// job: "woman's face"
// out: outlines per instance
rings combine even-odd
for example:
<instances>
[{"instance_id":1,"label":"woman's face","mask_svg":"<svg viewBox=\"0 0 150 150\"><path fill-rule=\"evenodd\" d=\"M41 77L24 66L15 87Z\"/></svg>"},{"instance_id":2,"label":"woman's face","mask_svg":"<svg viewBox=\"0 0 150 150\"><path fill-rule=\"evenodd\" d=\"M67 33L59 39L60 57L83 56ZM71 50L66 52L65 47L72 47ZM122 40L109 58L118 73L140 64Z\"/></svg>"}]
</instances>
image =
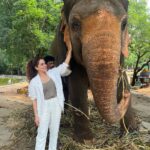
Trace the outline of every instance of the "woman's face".
<instances>
[{"instance_id":1,"label":"woman's face","mask_svg":"<svg viewBox=\"0 0 150 150\"><path fill-rule=\"evenodd\" d=\"M34 68L39 72L37 73L43 72L47 72L47 65L45 63L44 59L40 59L38 64L39 65Z\"/></svg>"}]
</instances>

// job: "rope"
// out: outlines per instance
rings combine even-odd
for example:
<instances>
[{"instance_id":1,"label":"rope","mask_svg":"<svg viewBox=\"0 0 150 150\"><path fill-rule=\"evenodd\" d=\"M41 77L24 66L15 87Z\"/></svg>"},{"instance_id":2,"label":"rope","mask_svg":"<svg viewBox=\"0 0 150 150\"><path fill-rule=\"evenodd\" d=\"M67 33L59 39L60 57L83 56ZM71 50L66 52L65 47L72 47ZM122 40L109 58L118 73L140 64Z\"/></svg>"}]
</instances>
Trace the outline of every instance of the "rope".
<instances>
[{"instance_id":1,"label":"rope","mask_svg":"<svg viewBox=\"0 0 150 150\"><path fill-rule=\"evenodd\" d=\"M89 121L90 119L84 112L73 106L72 105L65 102L64 101L65 104L72 108L76 111L81 112L79 113L83 114Z\"/></svg>"},{"instance_id":2,"label":"rope","mask_svg":"<svg viewBox=\"0 0 150 150\"><path fill-rule=\"evenodd\" d=\"M120 69L120 76L118 82L118 88L121 81L122 81L123 91L122 89L123 93L122 91L122 95L124 98L125 86L128 85L128 82L126 78L124 77L125 69L121 68ZM125 123L125 121L124 116L122 119L124 128L126 132L126 136L129 132Z\"/></svg>"}]
</instances>

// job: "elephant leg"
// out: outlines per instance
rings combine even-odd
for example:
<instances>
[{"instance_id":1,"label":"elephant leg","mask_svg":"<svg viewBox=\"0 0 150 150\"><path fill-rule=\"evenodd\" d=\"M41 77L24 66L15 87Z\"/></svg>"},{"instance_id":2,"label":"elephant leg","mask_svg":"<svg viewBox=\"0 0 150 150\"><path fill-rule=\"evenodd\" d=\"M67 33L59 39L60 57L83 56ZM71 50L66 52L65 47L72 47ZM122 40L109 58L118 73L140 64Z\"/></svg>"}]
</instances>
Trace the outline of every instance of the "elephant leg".
<instances>
[{"instance_id":1,"label":"elephant leg","mask_svg":"<svg viewBox=\"0 0 150 150\"><path fill-rule=\"evenodd\" d=\"M63 91L64 93L65 103L68 103L69 101L69 87L68 78L70 77L66 76L68 77L62 77ZM68 105L65 104L65 114L67 109L68 109Z\"/></svg>"},{"instance_id":2,"label":"elephant leg","mask_svg":"<svg viewBox=\"0 0 150 150\"><path fill-rule=\"evenodd\" d=\"M70 88L69 92L71 101L73 106L81 111L81 112L77 111L75 110L73 111L74 117L74 138L75 140L80 142L84 142L84 140L91 140L93 139L93 135L90 129L89 119L86 119L88 118L84 116L87 115L85 116L89 116L88 112L87 95L88 83L88 79L85 70L82 69L84 68L79 67L78 68L74 68L74 69L70 77L70 84L69 86ZM81 114L82 111L85 115Z\"/></svg>"},{"instance_id":3,"label":"elephant leg","mask_svg":"<svg viewBox=\"0 0 150 150\"><path fill-rule=\"evenodd\" d=\"M68 102L69 98L69 92L68 88L64 88L63 90L65 99L65 103L69 103L69 100ZM68 105L65 104L65 111L68 110Z\"/></svg>"},{"instance_id":4,"label":"elephant leg","mask_svg":"<svg viewBox=\"0 0 150 150\"><path fill-rule=\"evenodd\" d=\"M126 113L123 119L120 120L120 127L121 135L123 135L126 131L127 130L130 132L138 131L139 129L139 123L137 119L136 118L136 114L133 109L131 103L130 104Z\"/></svg>"},{"instance_id":5,"label":"elephant leg","mask_svg":"<svg viewBox=\"0 0 150 150\"><path fill-rule=\"evenodd\" d=\"M123 119L120 120L120 125L121 137L126 131L127 130L130 132L138 131L139 129L139 123L137 119L136 118L136 114L133 108L132 107L132 97L130 97L130 103L128 107L127 111ZM118 88L118 103L119 103L122 96L122 91L123 90L122 86L123 88L122 83L124 82L121 82ZM129 90L130 92L130 90L129 86L128 81L125 86L127 90ZM127 77L125 73L124 76L127 82Z\"/></svg>"}]
</instances>

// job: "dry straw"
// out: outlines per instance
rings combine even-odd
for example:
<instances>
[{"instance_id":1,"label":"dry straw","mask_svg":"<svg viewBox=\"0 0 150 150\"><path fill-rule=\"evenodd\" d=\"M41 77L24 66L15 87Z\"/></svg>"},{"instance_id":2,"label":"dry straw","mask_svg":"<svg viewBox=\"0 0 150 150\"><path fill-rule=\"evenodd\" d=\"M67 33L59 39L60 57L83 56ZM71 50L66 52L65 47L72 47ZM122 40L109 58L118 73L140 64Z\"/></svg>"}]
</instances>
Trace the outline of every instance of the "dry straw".
<instances>
[{"instance_id":1,"label":"dry straw","mask_svg":"<svg viewBox=\"0 0 150 150\"><path fill-rule=\"evenodd\" d=\"M112 125L109 124L104 121L100 116L96 108L94 103L91 101L89 103L91 110L90 121L91 125L91 129L94 134L95 139L93 144L89 142L86 142L82 144L74 141L72 137L73 137L73 118L72 111L77 111L77 109L72 107L69 107L69 108L63 116L62 118L59 136L59 148L62 150L150 150L150 145L149 143L145 143L143 139L146 135L141 135L137 133L131 133L121 138L119 138L119 126L118 124ZM36 131L36 127L35 129L33 114L32 105L21 110L16 111L10 116L11 120L16 122L14 126L10 129L13 133L11 138L12 140L12 144L4 147L3 146L2 150L34 150Z\"/></svg>"}]
</instances>

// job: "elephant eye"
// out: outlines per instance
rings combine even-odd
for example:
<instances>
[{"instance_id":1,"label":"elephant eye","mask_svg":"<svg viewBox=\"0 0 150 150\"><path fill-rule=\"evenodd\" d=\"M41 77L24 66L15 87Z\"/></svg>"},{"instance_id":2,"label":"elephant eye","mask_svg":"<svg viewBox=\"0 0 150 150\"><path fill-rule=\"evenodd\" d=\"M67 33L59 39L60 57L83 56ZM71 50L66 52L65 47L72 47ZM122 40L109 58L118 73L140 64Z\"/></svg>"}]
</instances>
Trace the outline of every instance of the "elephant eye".
<instances>
[{"instance_id":1,"label":"elephant eye","mask_svg":"<svg viewBox=\"0 0 150 150\"><path fill-rule=\"evenodd\" d=\"M127 23L127 18L123 19L121 26L121 30L124 31L126 27Z\"/></svg>"},{"instance_id":2,"label":"elephant eye","mask_svg":"<svg viewBox=\"0 0 150 150\"><path fill-rule=\"evenodd\" d=\"M72 30L76 32L80 30L81 26L80 22L78 20L74 20L71 25Z\"/></svg>"}]
</instances>

